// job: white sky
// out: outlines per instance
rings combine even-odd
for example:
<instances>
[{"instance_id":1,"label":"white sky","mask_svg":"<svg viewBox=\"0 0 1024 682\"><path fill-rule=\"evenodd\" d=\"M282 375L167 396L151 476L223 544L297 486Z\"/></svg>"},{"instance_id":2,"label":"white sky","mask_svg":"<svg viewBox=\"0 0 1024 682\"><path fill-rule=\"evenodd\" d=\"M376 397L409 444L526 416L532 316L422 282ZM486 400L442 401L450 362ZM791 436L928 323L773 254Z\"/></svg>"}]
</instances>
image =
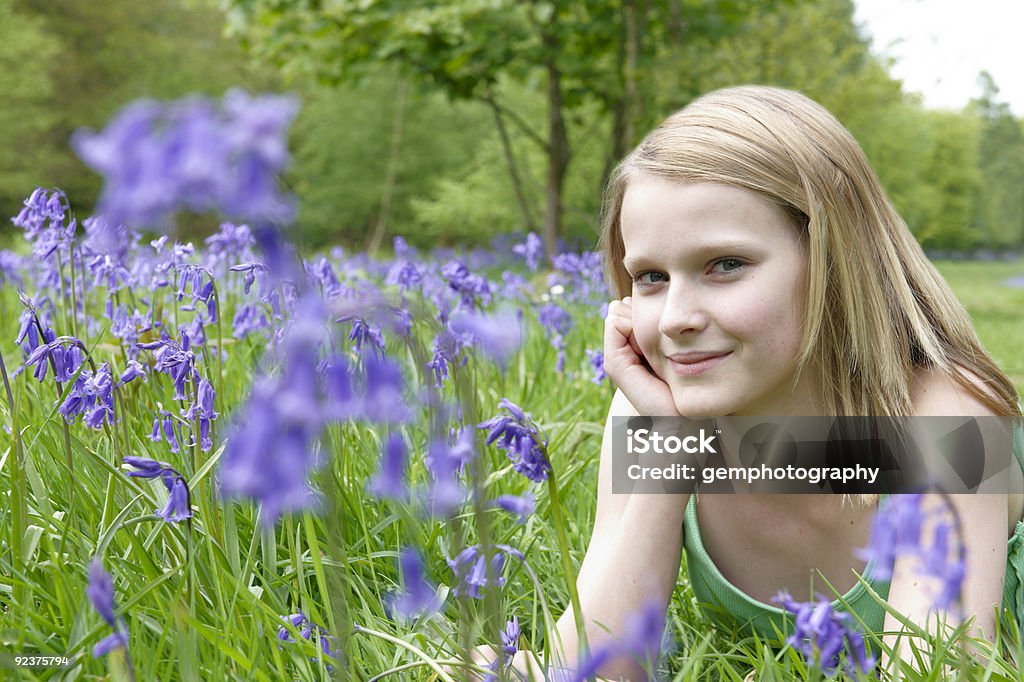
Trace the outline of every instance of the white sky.
<instances>
[{"instance_id":1,"label":"white sky","mask_svg":"<svg viewBox=\"0 0 1024 682\"><path fill-rule=\"evenodd\" d=\"M875 53L896 58L890 73L904 82L904 90L922 93L927 107L958 109L982 92L976 79L980 70L988 70L999 89L998 101L1008 102L1016 117L1024 117L1024 0L855 0L857 22L873 40Z\"/></svg>"}]
</instances>

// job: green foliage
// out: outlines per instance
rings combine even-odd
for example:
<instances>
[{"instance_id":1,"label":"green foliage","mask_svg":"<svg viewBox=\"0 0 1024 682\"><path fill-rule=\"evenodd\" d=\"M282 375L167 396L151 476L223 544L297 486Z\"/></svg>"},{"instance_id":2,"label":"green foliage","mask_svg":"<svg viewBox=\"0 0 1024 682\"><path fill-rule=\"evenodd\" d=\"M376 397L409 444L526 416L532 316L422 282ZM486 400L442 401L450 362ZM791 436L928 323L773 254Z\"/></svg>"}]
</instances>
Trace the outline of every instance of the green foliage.
<instances>
[{"instance_id":1,"label":"green foliage","mask_svg":"<svg viewBox=\"0 0 1024 682\"><path fill-rule=\"evenodd\" d=\"M59 49L58 41L46 33L42 20L17 11L12 0L0 0L0 82L0 90L4 95L4 104L0 109L0 208L12 214L27 193L37 185L53 181L47 174L47 160L57 152L58 144L50 133L58 117L56 110L50 105L55 91L55 85L50 73Z\"/></svg>"},{"instance_id":2,"label":"green foliage","mask_svg":"<svg viewBox=\"0 0 1024 682\"><path fill-rule=\"evenodd\" d=\"M1024 123L1013 116L1006 104L997 101L998 89L989 74L983 72L980 78L984 94L974 103L974 109L981 121L977 163L981 176L975 203L975 218L977 227L986 242L997 248L1024 245L1024 152Z\"/></svg>"},{"instance_id":3,"label":"green foliage","mask_svg":"<svg viewBox=\"0 0 1024 682\"><path fill-rule=\"evenodd\" d=\"M358 85L310 87L303 97L304 105L295 124L295 150L294 189L301 197L299 220L304 241L311 246L342 242L363 245L380 216L391 151L397 89L404 86L393 70L378 69L373 77ZM452 173L462 173L478 147L492 132L487 114L477 106L446 101L440 94L407 87L402 106L398 162L387 236L400 232L414 244L427 245L426 236L410 226L414 219L413 198L429 196ZM499 210L507 213L513 204L499 202ZM458 237L459 231L453 230L447 238Z\"/></svg>"},{"instance_id":4,"label":"green foliage","mask_svg":"<svg viewBox=\"0 0 1024 682\"><path fill-rule=\"evenodd\" d=\"M99 180L71 151L68 143L71 133L80 127L101 128L120 107L138 97L174 98L196 93L220 96L232 86L262 91L278 82L272 74L257 74L238 47L223 40L224 15L204 1L184 5L181 0L148 0L144 4L131 0L0 0L0 82L17 95L6 102L0 117L0 178L0 214L13 215L36 185L62 186L75 204L85 209L98 194Z\"/></svg>"}]
</instances>

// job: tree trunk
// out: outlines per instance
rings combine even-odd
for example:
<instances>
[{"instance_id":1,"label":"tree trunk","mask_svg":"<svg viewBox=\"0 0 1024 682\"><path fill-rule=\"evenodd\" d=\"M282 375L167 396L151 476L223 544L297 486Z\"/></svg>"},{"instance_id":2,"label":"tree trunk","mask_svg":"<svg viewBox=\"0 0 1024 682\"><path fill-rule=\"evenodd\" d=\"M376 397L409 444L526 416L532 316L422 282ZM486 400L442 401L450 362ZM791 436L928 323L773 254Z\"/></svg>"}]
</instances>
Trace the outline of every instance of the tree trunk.
<instances>
[{"instance_id":1,"label":"tree trunk","mask_svg":"<svg viewBox=\"0 0 1024 682\"><path fill-rule=\"evenodd\" d=\"M562 198L565 178L570 158L569 142L563 114L563 105L561 87L561 75L555 60L558 45L557 38L553 33L544 34L544 43L548 53L546 66L548 77L549 129L548 152L548 167L546 189L546 209L542 235L548 260L552 259L557 253L557 241L562 229Z\"/></svg>"},{"instance_id":2,"label":"tree trunk","mask_svg":"<svg viewBox=\"0 0 1024 682\"><path fill-rule=\"evenodd\" d=\"M397 86L390 151L384 189L377 219L371 238L368 242L366 250L371 254L379 249L385 235L392 203L400 157L406 83L405 79L400 79Z\"/></svg>"},{"instance_id":3,"label":"tree trunk","mask_svg":"<svg viewBox=\"0 0 1024 682\"><path fill-rule=\"evenodd\" d=\"M491 106L499 134L513 186L526 229L530 232L537 232L536 222L530 207L530 203L525 191L519 172L513 149L500 109L489 91L485 101Z\"/></svg>"}]
</instances>

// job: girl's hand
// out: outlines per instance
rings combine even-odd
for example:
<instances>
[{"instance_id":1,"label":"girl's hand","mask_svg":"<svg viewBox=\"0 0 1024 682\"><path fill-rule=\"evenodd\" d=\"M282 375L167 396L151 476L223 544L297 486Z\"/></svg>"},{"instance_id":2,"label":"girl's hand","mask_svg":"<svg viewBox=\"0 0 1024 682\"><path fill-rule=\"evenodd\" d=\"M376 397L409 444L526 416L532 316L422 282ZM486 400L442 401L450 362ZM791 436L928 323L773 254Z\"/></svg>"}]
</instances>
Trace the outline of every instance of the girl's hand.
<instances>
[{"instance_id":1,"label":"girl's hand","mask_svg":"<svg viewBox=\"0 0 1024 682\"><path fill-rule=\"evenodd\" d=\"M678 414L669 386L651 370L633 335L631 297L626 297L620 301L611 301L605 323L604 348L604 369L606 373L625 395L642 416L677 416Z\"/></svg>"}]
</instances>

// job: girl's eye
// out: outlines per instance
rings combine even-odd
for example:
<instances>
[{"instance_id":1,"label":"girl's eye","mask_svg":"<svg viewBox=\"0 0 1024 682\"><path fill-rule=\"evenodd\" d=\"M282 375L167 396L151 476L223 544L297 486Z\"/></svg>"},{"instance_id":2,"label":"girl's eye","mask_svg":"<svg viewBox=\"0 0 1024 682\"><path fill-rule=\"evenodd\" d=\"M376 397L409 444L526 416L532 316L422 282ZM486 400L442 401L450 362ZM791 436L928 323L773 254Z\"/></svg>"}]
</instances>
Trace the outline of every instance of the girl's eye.
<instances>
[{"instance_id":1,"label":"girl's eye","mask_svg":"<svg viewBox=\"0 0 1024 682\"><path fill-rule=\"evenodd\" d=\"M736 258L721 258L713 264L713 269L722 264L723 269L715 271L721 273L730 273L742 268L745 264L740 260Z\"/></svg>"},{"instance_id":2,"label":"girl's eye","mask_svg":"<svg viewBox=\"0 0 1024 682\"><path fill-rule=\"evenodd\" d=\"M664 273L654 272L642 272L631 278L635 287L642 288L652 286L667 279Z\"/></svg>"}]
</instances>

